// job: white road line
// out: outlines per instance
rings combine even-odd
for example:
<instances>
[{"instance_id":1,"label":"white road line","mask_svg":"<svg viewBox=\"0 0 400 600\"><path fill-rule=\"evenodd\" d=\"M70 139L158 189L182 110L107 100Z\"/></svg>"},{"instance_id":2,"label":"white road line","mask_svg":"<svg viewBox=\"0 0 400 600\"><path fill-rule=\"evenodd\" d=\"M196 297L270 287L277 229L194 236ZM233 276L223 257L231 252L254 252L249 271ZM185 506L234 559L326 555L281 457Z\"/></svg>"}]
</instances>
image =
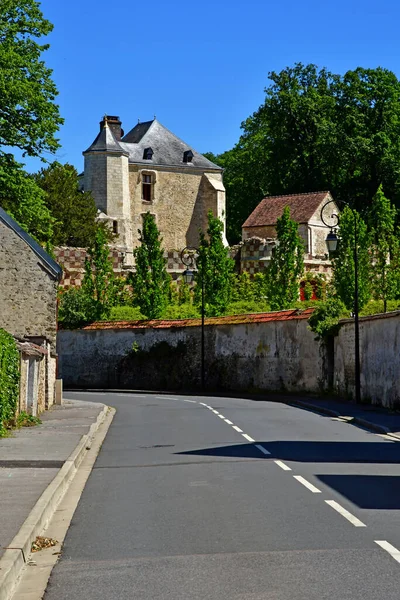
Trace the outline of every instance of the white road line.
<instances>
[{"instance_id":1,"label":"white road line","mask_svg":"<svg viewBox=\"0 0 400 600\"><path fill-rule=\"evenodd\" d=\"M297 476L293 476L293 477L313 493L321 493L321 490L320 490L312 484L305 479L304 477L295 475Z\"/></svg>"},{"instance_id":2,"label":"white road line","mask_svg":"<svg viewBox=\"0 0 400 600\"><path fill-rule=\"evenodd\" d=\"M220 417L218 418L225 419L225 417L221 414L217 415Z\"/></svg>"},{"instance_id":3,"label":"white road line","mask_svg":"<svg viewBox=\"0 0 400 600\"><path fill-rule=\"evenodd\" d=\"M219 415L219 412L213 409L212 408L212 412L217 415Z\"/></svg>"},{"instance_id":4,"label":"white road line","mask_svg":"<svg viewBox=\"0 0 400 600\"><path fill-rule=\"evenodd\" d=\"M156 396L156 399L167 400L172 400L184 402L191 403L198 403L195 401L189 400L176 397L160 396Z\"/></svg>"},{"instance_id":5,"label":"white road line","mask_svg":"<svg viewBox=\"0 0 400 600\"><path fill-rule=\"evenodd\" d=\"M235 425L233 425L233 430L234 428L237 432L242 433L244 432L240 429L240 428Z\"/></svg>"},{"instance_id":6,"label":"white road line","mask_svg":"<svg viewBox=\"0 0 400 600\"><path fill-rule=\"evenodd\" d=\"M248 435L244 433L241 435L250 442L254 442L255 440Z\"/></svg>"},{"instance_id":7,"label":"white road line","mask_svg":"<svg viewBox=\"0 0 400 600\"><path fill-rule=\"evenodd\" d=\"M386 551L399 563L400 563L400 551L391 544L389 542L382 540L375 540L375 543L379 545L380 547Z\"/></svg>"},{"instance_id":8,"label":"white road line","mask_svg":"<svg viewBox=\"0 0 400 600\"><path fill-rule=\"evenodd\" d=\"M230 420L226 419L225 418L225 422L230 425L234 425L233 424Z\"/></svg>"},{"instance_id":9,"label":"white road line","mask_svg":"<svg viewBox=\"0 0 400 600\"><path fill-rule=\"evenodd\" d=\"M275 461L275 463L281 468L286 471L291 471L291 468L283 462L279 460Z\"/></svg>"},{"instance_id":10,"label":"white road line","mask_svg":"<svg viewBox=\"0 0 400 600\"><path fill-rule=\"evenodd\" d=\"M201 405L208 408L210 407L206 404L202 402L200 402L200 406Z\"/></svg>"},{"instance_id":11,"label":"white road line","mask_svg":"<svg viewBox=\"0 0 400 600\"><path fill-rule=\"evenodd\" d=\"M345 518L350 522L356 527L366 527L366 525L335 501L331 500L325 500L325 502Z\"/></svg>"},{"instance_id":12,"label":"white road line","mask_svg":"<svg viewBox=\"0 0 400 600\"><path fill-rule=\"evenodd\" d=\"M257 444L256 443L256 448L262 452L262 453L266 455L270 455L271 453L262 446Z\"/></svg>"}]
</instances>

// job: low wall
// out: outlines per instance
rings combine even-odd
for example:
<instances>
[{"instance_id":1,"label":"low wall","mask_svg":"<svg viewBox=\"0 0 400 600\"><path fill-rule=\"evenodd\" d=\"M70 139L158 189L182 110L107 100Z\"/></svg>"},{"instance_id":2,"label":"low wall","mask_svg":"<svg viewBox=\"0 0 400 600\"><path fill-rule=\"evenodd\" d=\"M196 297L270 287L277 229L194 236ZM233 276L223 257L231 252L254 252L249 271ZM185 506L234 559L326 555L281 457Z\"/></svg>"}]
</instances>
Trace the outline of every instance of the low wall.
<instances>
[{"instance_id":1,"label":"low wall","mask_svg":"<svg viewBox=\"0 0 400 600\"><path fill-rule=\"evenodd\" d=\"M400 311L360 318L360 354L361 376L361 396L364 401L390 408L399 407L400 403ZM341 396L354 396L355 367L354 334L354 321L350 319L342 322L342 326L334 343L334 389Z\"/></svg>"},{"instance_id":2,"label":"low wall","mask_svg":"<svg viewBox=\"0 0 400 600\"><path fill-rule=\"evenodd\" d=\"M58 335L59 373L66 386L75 387L150 389L191 389L200 387L201 364L200 360L201 326L170 326L165 321L162 327L141 327L124 324L106 324L104 329L99 327L76 331L60 331ZM308 328L307 315L293 311L283 311L283 319L258 322L229 323L221 319L218 325L211 322L205 326L206 383L209 389L319 392L327 380L325 352Z\"/></svg>"}]
</instances>

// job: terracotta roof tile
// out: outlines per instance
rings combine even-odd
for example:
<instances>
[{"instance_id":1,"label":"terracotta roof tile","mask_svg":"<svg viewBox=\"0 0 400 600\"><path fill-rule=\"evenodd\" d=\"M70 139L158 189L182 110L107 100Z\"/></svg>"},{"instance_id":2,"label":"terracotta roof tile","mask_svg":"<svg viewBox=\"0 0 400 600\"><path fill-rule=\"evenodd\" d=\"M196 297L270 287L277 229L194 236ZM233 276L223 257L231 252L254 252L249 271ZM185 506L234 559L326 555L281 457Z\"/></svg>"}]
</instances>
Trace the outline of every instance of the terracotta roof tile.
<instances>
[{"instance_id":1,"label":"terracotta roof tile","mask_svg":"<svg viewBox=\"0 0 400 600\"><path fill-rule=\"evenodd\" d=\"M243 228L250 227L259 227L276 224L277 219L281 217L286 206L290 206L291 217L299 223L307 223L322 202L330 193L326 191L321 192L265 197L258 205L243 224Z\"/></svg>"},{"instance_id":2,"label":"terracotta roof tile","mask_svg":"<svg viewBox=\"0 0 400 600\"><path fill-rule=\"evenodd\" d=\"M313 308L308 308L303 310L295 309L266 313L254 313L229 316L207 318L205 321L205 326L216 325L242 324L251 323L262 323L270 321L299 320L308 319L314 310ZM179 320L117 321L105 321L93 323L83 328L86 330L122 329L145 329L149 328L158 329L188 327L201 325L201 319L183 319Z\"/></svg>"}]
</instances>

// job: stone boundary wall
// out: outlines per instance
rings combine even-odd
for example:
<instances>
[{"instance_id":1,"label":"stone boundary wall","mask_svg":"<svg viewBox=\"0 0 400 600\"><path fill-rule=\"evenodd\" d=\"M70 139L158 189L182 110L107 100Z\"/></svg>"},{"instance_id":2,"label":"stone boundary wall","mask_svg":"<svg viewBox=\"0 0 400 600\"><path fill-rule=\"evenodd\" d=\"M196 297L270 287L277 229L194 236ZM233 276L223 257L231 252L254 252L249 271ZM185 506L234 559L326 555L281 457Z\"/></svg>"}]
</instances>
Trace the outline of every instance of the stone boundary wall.
<instances>
[{"instance_id":1,"label":"stone boundary wall","mask_svg":"<svg viewBox=\"0 0 400 600\"><path fill-rule=\"evenodd\" d=\"M165 321L162 327L130 326L126 323L106 324L104 329L99 323L96 328L76 331L60 331L58 335L59 375L67 387L139 389L176 389L199 388L201 367L200 356L201 326L169 326ZM265 322L206 324L205 331L206 381L209 389L264 391L321 392L321 382L327 379L325 372L326 362L324 348L314 340L315 336L308 328L308 321L301 314L284 320L270 320Z\"/></svg>"},{"instance_id":2,"label":"stone boundary wall","mask_svg":"<svg viewBox=\"0 0 400 600\"><path fill-rule=\"evenodd\" d=\"M400 407L400 311L360 318L360 352L361 374L361 396L364 401L389 408ZM343 321L338 335L334 340L334 390L341 396L354 396L355 367L354 332L354 322L351 318Z\"/></svg>"}]
</instances>

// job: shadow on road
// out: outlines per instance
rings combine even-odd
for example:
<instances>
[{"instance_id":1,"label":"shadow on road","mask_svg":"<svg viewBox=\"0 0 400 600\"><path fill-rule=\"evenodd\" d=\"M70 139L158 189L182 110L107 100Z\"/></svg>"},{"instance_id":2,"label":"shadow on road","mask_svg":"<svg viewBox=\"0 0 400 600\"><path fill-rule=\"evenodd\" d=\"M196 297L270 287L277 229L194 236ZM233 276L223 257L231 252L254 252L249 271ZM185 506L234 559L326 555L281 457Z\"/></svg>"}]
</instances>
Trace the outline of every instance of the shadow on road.
<instances>
[{"instance_id":1,"label":"shadow on road","mask_svg":"<svg viewBox=\"0 0 400 600\"><path fill-rule=\"evenodd\" d=\"M400 477L393 476L367 475L316 475L319 480L339 493L357 506L363 509L386 510L400 510Z\"/></svg>"},{"instance_id":2,"label":"shadow on road","mask_svg":"<svg viewBox=\"0 0 400 600\"><path fill-rule=\"evenodd\" d=\"M184 451L176 454L204 456L226 457L239 458L237 457L266 459L271 458L298 462L355 463L373 463L396 464L400 463L400 443L392 442L310 442L284 441L260 441L256 444L261 444L271 453L271 457L265 456L256 448L255 444L238 444Z\"/></svg>"}]
</instances>

